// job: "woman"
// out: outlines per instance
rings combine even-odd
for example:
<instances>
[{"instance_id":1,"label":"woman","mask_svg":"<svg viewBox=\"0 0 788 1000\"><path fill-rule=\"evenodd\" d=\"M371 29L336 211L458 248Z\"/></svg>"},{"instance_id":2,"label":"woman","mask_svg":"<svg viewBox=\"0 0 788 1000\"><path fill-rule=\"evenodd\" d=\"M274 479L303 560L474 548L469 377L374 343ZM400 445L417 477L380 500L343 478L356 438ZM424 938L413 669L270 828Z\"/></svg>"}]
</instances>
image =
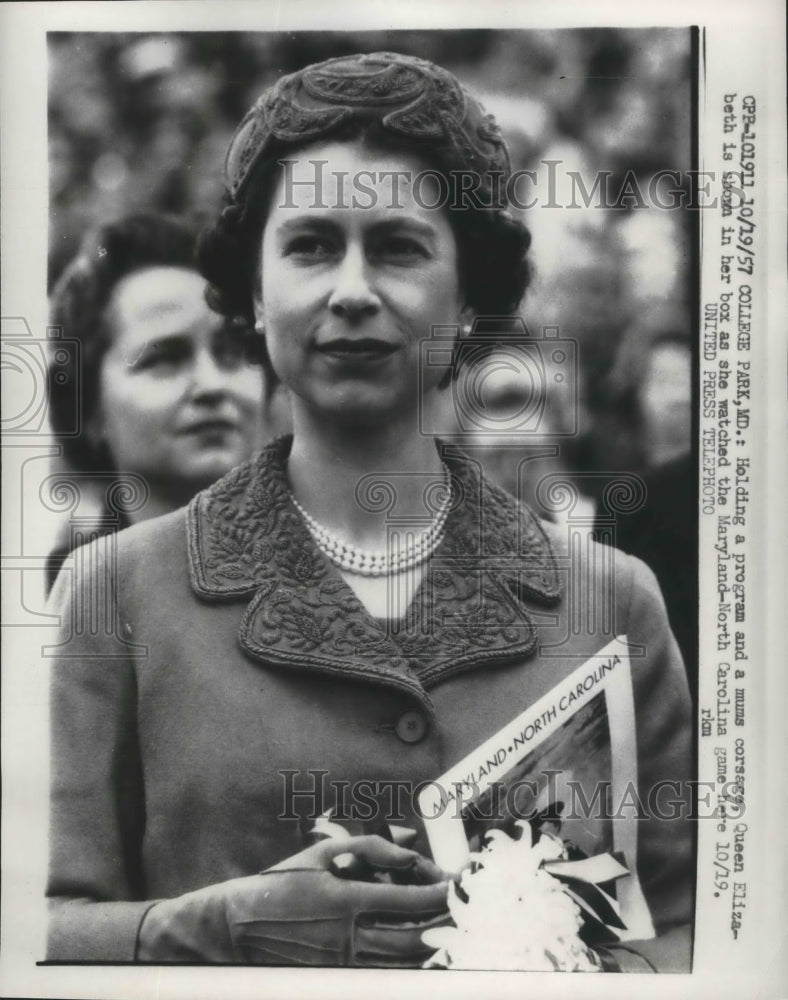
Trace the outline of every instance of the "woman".
<instances>
[{"instance_id":1,"label":"woman","mask_svg":"<svg viewBox=\"0 0 788 1000\"><path fill-rule=\"evenodd\" d=\"M116 513L117 528L176 509L199 491L245 460L264 443L264 391L259 369L248 363L245 335L207 308L204 293L205 284L194 264L195 235L185 224L160 214L140 213L108 223L88 235L80 252L55 285L51 305L51 321L80 346L79 354L54 351L50 365L50 410L54 435L61 435L68 471L90 477L97 492L126 473L143 478L148 489L144 500ZM72 545L69 537L62 539L50 558L50 585ZM80 408L83 424L79 436L67 435Z\"/></svg>"},{"instance_id":2,"label":"woman","mask_svg":"<svg viewBox=\"0 0 788 1000\"><path fill-rule=\"evenodd\" d=\"M190 507L119 535L114 634L72 630L67 668L55 672L50 958L418 966L427 956L422 930L446 919L446 876L430 861L424 828L409 790L434 780L601 648L599 600L573 605L561 577L577 569L604 583L591 561L568 562L565 542L508 495L483 480L474 464L427 432L453 368L452 347L475 313L508 315L525 292L529 234L505 213L493 183L508 171L506 148L491 119L446 70L409 56L383 53L329 61L284 78L258 101L239 127L226 159L227 206L202 242L201 263L219 309L254 323L272 368L291 393L294 432L192 500ZM633 672L640 785L683 778L689 729L683 672L654 580L641 564L621 556L610 596L618 628L645 652ZM652 818L640 828L643 884L660 938L606 953L610 968L678 968L686 966L690 844L683 825ZM442 203L441 185L471 179L493 207L452 212ZM84 608L107 569L97 546L71 605ZM308 846L327 814L356 822L354 840L326 839ZM350 853L368 878L339 878L341 855ZM62 579L56 597L70 622L69 589ZM406 789L401 801L379 801L394 788ZM368 811L345 809L357 805L364 785ZM423 340L436 350L422 361Z\"/></svg>"}]
</instances>

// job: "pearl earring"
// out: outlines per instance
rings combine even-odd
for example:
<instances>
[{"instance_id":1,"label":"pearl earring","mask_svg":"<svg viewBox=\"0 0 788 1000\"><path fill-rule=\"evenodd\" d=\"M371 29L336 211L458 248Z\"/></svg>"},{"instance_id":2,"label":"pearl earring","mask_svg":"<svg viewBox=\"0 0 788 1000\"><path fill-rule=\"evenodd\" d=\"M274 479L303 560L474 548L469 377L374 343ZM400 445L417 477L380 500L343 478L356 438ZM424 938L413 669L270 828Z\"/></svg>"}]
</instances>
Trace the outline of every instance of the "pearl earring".
<instances>
[{"instance_id":1,"label":"pearl earring","mask_svg":"<svg viewBox=\"0 0 788 1000\"><path fill-rule=\"evenodd\" d=\"M469 336L472 330L471 324L467 323L462 326L461 331L462 335L465 337Z\"/></svg>"},{"instance_id":2,"label":"pearl earring","mask_svg":"<svg viewBox=\"0 0 788 1000\"><path fill-rule=\"evenodd\" d=\"M255 324L254 328L256 333L262 337L266 336L265 335L265 325L262 320L258 320Z\"/></svg>"}]
</instances>

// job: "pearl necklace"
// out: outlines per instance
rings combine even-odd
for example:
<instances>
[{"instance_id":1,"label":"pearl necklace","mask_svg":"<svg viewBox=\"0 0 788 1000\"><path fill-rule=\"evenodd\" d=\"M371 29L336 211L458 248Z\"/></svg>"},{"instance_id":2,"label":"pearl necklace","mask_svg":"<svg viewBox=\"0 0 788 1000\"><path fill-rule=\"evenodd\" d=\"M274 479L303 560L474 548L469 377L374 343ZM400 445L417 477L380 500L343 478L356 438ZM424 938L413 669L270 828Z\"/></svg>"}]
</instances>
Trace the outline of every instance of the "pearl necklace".
<instances>
[{"instance_id":1,"label":"pearl necklace","mask_svg":"<svg viewBox=\"0 0 788 1000\"><path fill-rule=\"evenodd\" d=\"M393 544L387 549L378 551L367 550L355 547L344 541L314 519L290 493L294 505L304 520L308 531L319 549L335 566L351 574L370 577L401 574L422 564L432 555L442 539L446 521L451 506L452 496L450 473L444 464L445 497L429 528L409 540L403 547Z\"/></svg>"}]
</instances>

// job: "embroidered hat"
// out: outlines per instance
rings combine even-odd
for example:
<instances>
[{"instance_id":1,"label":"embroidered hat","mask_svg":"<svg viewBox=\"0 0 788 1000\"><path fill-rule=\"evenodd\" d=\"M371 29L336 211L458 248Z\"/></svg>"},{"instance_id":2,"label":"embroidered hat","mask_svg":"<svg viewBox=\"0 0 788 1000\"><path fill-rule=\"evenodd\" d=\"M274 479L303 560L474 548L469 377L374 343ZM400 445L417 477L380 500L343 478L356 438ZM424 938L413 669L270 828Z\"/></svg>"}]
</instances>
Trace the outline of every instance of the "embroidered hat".
<instances>
[{"instance_id":1,"label":"embroidered hat","mask_svg":"<svg viewBox=\"0 0 788 1000\"><path fill-rule=\"evenodd\" d=\"M510 175L509 154L497 124L476 99L466 92L450 72L424 59L396 53L383 52L340 57L307 67L281 79L261 95L243 119L230 144L225 161L225 183L231 199L238 202L257 165L279 148L314 141L353 121L376 122L385 131L413 140L415 148L444 149L458 168L476 171L480 176L495 175L504 180Z\"/></svg>"}]
</instances>

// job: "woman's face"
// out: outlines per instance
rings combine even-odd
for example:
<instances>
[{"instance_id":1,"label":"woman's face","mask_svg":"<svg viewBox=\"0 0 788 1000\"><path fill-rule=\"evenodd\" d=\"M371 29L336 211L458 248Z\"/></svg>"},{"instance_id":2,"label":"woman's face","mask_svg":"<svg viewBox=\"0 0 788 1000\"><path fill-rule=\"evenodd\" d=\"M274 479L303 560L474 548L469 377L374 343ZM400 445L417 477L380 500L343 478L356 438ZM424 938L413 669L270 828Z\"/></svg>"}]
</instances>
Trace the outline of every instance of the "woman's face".
<instances>
[{"instance_id":1,"label":"woman's face","mask_svg":"<svg viewBox=\"0 0 788 1000\"><path fill-rule=\"evenodd\" d=\"M263 382L260 368L246 363L238 333L226 331L220 318L209 309L203 298L204 280L195 272L184 268L155 266L141 269L125 277L115 286L107 308L107 320L113 336L100 368L100 404L92 432L106 442L118 470L139 473L153 485L177 492L201 489L250 456L263 442Z\"/></svg>"},{"instance_id":2,"label":"woman's face","mask_svg":"<svg viewBox=\"0 0 788 1000\"><path fill-rule=\"evenodd\" d=\"M404 155L370 152L359 142L329 142L309 147L282 176L273 196L262 239L260 294L256 303L257 318L264 322L267 347L275 372L292 393L294 414L303 407L319 418L368 423L416 414L419 395L435 388L447 370L448 359L422 366L420 342L429 337L432 325L459 325L464 313L459 285L455 237L445 211L426 208L437 200L431 184L423 184L415 199L410 179L425 170L419 159ZM316 189L316 174L323 183Z\"/></svg>"}]
</instances>

